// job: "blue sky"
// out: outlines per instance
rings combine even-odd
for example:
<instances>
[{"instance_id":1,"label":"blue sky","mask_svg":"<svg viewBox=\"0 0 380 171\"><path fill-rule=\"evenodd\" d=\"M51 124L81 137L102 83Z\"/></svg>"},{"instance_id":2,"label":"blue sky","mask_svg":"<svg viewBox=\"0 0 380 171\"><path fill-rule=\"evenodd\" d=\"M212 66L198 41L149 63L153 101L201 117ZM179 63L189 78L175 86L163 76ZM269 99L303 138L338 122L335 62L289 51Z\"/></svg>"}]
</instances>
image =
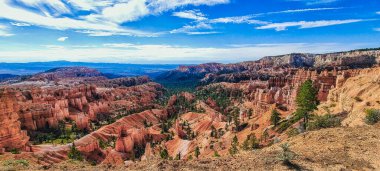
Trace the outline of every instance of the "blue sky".
<instances>
[{"instance_id":1,"label":"blue sky","mask_svg":"<svg viewBox=\"0 0 380 171\"><path fill-rule=\"evenodd\" d=\"M225 63L252 60L269 55L276 55L297 52L319 53L330 52L360 48L380 47L380 1L375 0L201 0L0 0L0 62L54 61L59 60L95 62L142 63L175 63L180 64L214 62L221 62Z\"/></svg>"}]
</instances>

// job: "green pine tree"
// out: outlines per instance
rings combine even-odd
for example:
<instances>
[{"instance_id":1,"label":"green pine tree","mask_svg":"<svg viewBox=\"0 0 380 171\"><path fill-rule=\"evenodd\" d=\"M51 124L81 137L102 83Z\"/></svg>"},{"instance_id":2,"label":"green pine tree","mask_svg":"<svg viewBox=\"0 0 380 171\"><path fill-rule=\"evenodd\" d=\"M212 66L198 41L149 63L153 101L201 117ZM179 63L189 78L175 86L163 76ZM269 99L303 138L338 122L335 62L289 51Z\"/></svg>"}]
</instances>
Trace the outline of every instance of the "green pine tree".
<instances>
[{"instance_id":1,"label":"green pine tree","mask_svg":"<svg viewBox=\"0 0 380 171\"><path fill-rule=\"evenodd\" d=\"M270 117L271 124L275 126L276 127L281 119L280 114L277 110L273 109L275 110L272 110L271 115L271 119Z\"/></svg>"},{"instance_id":2,"label":"green pine tree","mask_svg":"<svg viewBox=\"0 0 380 171\"><path fill-rule=\"evenodd\" d=\"M195 157L198 158L200 154L200 148L197 146L195 149Z\"/></svg>"},{"instance_id":3,"label":"green pine tree","mask_svg":"<svg viewBox=\"0 0 380 171\"><path fill-rule=\"evenodd\" d=\"M238 153L238 146L239 144L237 136L235 135L231 143L231 146L229 150L230 155L232 155L232 156Z\"/></svg>"},{"instance_id":4,"label":"green pine tree","mask_svg":"<svg viewBox=\"0 0 380 171\"><path fill-rule=\"evenodd\" d=\"M318 103L317 94L318 93L317 89L315 89L311 80L307 80L301 85L300 89L296 98L297 107L296 114L299 118L303 118L304 121L303 126L306 131L307 124L308 124L311 113L313 111L318 108L317 107Z\"/></svg>"},{"instance_id":5,"label":"green pine tree","mask_svg":"<svg viewBox=\"0 0 380 171\"><path fill-rule=\"evenodd\" d=\"M169 156L167 149L163 149L162 151L161 149L160 156L161 158L166 160L167 158L168 160Z\"/></svg>"},{"instance_id":6,"label":"green pine tree","mask_svg":"<svg viewBox=\"0 0 380 171\"><path fill-rule=\"evenodd\" d=\"M83 161L83 157L81 153L76 147L74 143L73 142L70 148L70 150L68 154L68 158L74 160Z\"/></svg>"}]
</instances>

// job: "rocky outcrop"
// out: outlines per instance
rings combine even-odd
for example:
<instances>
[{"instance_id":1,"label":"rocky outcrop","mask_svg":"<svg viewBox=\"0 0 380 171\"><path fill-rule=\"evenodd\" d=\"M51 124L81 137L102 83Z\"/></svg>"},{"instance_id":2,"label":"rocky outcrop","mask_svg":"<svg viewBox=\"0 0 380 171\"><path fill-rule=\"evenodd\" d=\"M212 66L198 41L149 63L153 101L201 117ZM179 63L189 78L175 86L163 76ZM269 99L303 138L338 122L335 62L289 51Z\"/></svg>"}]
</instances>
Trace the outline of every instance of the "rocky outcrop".
<instances>
[{"instance_id":1,"label":"rocky outcrop","mask_svg":"<svg viewBox=\"0 0 380 171\"><path fill-rule=\"evenodd\" d=\"M380 63L380 50L376 49L369 49L367 50L358 50L345 52L321 54L310 54L298 53L276 56L268 56L256 61L236 63L237 64L225 64L213 63L180 67L176 70L170 71L161 75L157 80L162 81L171 81L196 80L201 82L201 85L220 82L238 82L246 80L254 79L267 80L272 74L282 74L288 68L308 68L313 69L317 68L322 69L331 69L336 68L340 70L345 69L370 67Z\"/></svg>"},{"instance_id":2,"label":"rocky outcrop","mask_svg":"<svg viewBox=\"0 0 380 171\"><path fill-rule=\"evenodd\" d=\"M59 88L55 87L49 88L41 88L37 87L30 89L25 89L20 92L19 100L19 105L22 107L19 113L22 126L29 130L38 130L52 128L57 128L58 122L64 120L65 118L69 118L76 122L77 126L82 129L88 128L89 118L96 119L96 112L103 112L107 110L107 105L101 102L95 101L97 97L96 88L97 87L91 86L80 85L68 88Z\"/></svg>"},{"instance_id":3,"label":"rocky outcrop","mask_svg":"<svg viewBox=\"0 0 380 171\"><path fill-rule=\"evenodd\" d=\"M26 145L29 139L25 130L21 130L21 124L19 120L19 117L17 113L19 107L15 98L15 92L8 90L1 90L0 95L0 153L14 149L26 150Z\"/></svg>"},{"instance_id":4,"label":"rocky outcrop","mask_svg":"<svg viewBox=\"0 0 380 171\"><path fill-rule=\"evenodd\" d=\"M326 102L320 105L320 109L316 113L323 114L327 113L338 114L347 114L347 118L342 122L343 125L350 126L357 126L364 125L365 109L380 109L380 103L379 101L380 97L380 68L376 68L360 70L354 70L350 72L345 72L338 81L339 86L331 90L331 91Z\"/></svg>"}]
</instances>

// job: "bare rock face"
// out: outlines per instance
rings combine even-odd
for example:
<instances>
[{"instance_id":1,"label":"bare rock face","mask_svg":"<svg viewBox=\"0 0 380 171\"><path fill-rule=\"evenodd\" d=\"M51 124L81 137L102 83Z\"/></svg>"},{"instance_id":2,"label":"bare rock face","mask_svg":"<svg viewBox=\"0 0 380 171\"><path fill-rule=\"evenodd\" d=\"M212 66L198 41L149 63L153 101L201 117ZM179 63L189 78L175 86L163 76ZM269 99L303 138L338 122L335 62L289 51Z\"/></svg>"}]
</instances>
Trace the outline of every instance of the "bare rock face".
<instances>
[{"instance_id":1,"label":"bare rock face","mask_svg":"<svg viewBox=\"0 0 380 171\"><path fill-rule=\"evenodd\" d=\"M43 88L37 87L30 89L26 89L22 91L23 96L20 96L19 104L21 107L19 114L23 126L30 130L36 130L50 128L57 128L58 122L66 118L70 118L75 121L78 127L79 128L83 129L88 127L89 119L90 117L94 118L94 116L97 112L106 111L106 106L100 102L91 102L97 96L96 87L92 86L79 85L79 86L67 88Z\"/></svg>"},{"instance_id":2,"label":"bare rock face","mask_svg":"<svg viewBox=\"0 0 380 171\"><path fill-rule=\"evenodd\" d=\"M271 76L279 74L286 74L284 68L314 68L325 69L338 68L342 69L357 68L364 68L373 66L380 63L380 50L357 50L355 51L341 52L337 53L317 54L310 54L298 53L275 56L268 56L256 61L248 62L244 62L233 64L223 64L213 63L190 66L180 66L177 70L171 71L161 75L159 79L174 81L188 80L192 79L195 80L199 80L201 85L206 85L211 83L226 82L231 82L236 83L245 80L258 80L256 79L264 80L268 80Z\"/></svg>"},{"instance_id":3,"label":"bare rock face","mask_svg":"<svg viewBox=\"0 0 380 171\"><path fill-rule=\"evenodd\" d=\"M10 91L6 90L2 90L0 93L0 147L1 151L8 151L14 149L20 149L25 150L26 145L29 139L25 130L21 130L21 124L19 120L18 121L19 117L17 113L19 107L14 96L15 92Z\"/></svg>"},{"instance_id":4,"label":"bare rock face","mask_svg":"<svg viewBox=\"0 0 380 171\"><path fill-rule=\"evenodd\" d=\"M380 100L380 78L379 74L380 72L380 68L378 67L376 68L360 70L354 70L350 72L345 72L345 76L338 80L339 86L331 90L331 93L329 94L327 102L323 103L317 113L321 114L325 113L327 108L332 114L339 114L346 113L347 117L342 123L342 125L351 126L358 126L365 125L364 121L365 113L365 109L379 109L380 107L379 98Z\"/></svg>"}]
</instances>

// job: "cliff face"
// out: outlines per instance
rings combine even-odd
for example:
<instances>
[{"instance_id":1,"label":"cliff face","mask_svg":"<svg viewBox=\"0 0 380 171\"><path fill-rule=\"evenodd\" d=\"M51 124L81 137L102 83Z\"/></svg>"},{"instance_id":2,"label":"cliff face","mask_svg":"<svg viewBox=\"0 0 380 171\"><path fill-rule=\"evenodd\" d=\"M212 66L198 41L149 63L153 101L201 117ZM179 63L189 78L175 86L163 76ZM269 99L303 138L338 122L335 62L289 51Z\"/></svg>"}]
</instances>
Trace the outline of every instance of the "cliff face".
<instances>
[{"instance_id":1,"label":"cliff face","mask_svg":"<svg viewBox=\"0 0 380 171\"><path fill-rule=\"evenodd\" d=\"M359 51L340 52L336 53L318 54L292 54L277 56L269 57L265 57L259 60L262 64L274 66L279 66L302 67L313 67L317 68L330 67L366 67L371 66L380 62L380 50L362 50L364 51L357 50Z\"/></svg>"},{"instance_id":2,"label":"cliff face","mask_svg":"<svg viewBox=\"0 0 380 171\"><path fill-rule=\"evenodd\" d=\"M37 130L53 128L57 128L58 122L63 120L66 118L70 118L75 121L78 127L82 129L88 128L89 118L96 118L95 114L99 112L107 112L107 105L95 100L97 98L96 87L92 86L80 85L75 87L65 88L47 88L35 87L31 89L25 89L19 92L19 104L21 108L19 113L22 126L29 130Z\"/></svg>"},{"instance_id":3,"label":"cliff face","mask_svg":"<svg viewBox=\"0 0 380 171\"><path fill-rule=\"evenodd\" d=\"M327 102L323 103L318 111L319 114L323 114L328 112L334 114L347 114L347 118L342 122L343 125L350 126L358 126L365 125L364 121L365 113L365 109L379 109L380 107L379 98L380 100L380 68L373 68L371 69L357 70L350 73L346 73L338 78L338 83L339 85L335 88L330 91Z\"/></svg>"},{"instance_id":4,"label":"cliff face","mask_svg":"<svg viewBox=\"0 0 380 171\"><path fill-rule=\"evenodd\" d=\"M358 50L356 51L352 51L335 53L319 54L308 54L298 53L276 56L268 56L256 61L248 62L244 62L233 64L220 64L214 63L189 66L180 66L177 70L171 71L161 75L157 80L179 80L193 79L200 80L202 85L217 82L239 82L243 80L258 79L256 78L266 79L268 73L281 73L283 68L311 68L328 69L337 68L341 69L360 68L370 67L380 63L380 50Z\"/></svg>"},{"instance_id":5,"label":"cliff face","mask_svg":"<svg viewBox=\"0 0 380 171\"><path fill-rule=\"evenodd\" d=\"M25 150L26 145L29 139L25 130L21 130L21 124L19 120L19 117L17 113L19 107L15 98L15 92L7 90L2 90L0 93L0 153L14 149L18 149Z\"/></svg>"}]
</instances>

